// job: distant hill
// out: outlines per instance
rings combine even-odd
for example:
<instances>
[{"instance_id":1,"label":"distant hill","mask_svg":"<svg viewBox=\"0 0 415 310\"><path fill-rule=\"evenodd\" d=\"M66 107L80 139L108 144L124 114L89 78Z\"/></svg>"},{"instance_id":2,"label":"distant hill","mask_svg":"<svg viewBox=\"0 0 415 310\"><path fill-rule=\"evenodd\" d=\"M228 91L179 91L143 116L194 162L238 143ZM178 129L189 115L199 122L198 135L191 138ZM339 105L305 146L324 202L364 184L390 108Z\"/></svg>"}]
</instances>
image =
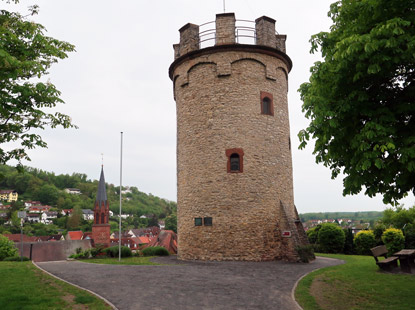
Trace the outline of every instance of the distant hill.
<instances>
[{"instance_id":1,"label":"distant hill","mask_svg":"<svg viewBox=\"0 0 415 310\"><path fill-rule=\"evenodd\" d=\"M31 200L39 201L43 204L49 205L59 210L64 209L70 209L78 205L82 209L93 209L97 191L98 184L98 180L92 180L88 179L86 174L79 173L55 175L53 172L49 172L34 168L29 167L25 167L24 172L19 172L13 167L5 165L0 165L0 189L13 189L17 191L19 195L19 202L16 204L23 204L24 201ZM159 218L163 218L175 212L177 208L176 203L153 195L140 192L137 187L129 186L123 186L123 203L122 205L123 213L131 214L139 216L143 215L154 214ZM118 214L119 206L119 187L107 183L107 192L110 208L115 214ZM82 194L70 194L63 191L67 188L76 188L80 190Z\"/></svg>"},{"instance_id":2,"label":"distant hill","mask_svg":"<svg viewBox=\"0 0 415 310\"><path fill-rule=\"evenodd\" d=\"M311 213L307 213L299 214L301 221L305 222L309 220L314 220L335 219L349 219L355 221L362 220L368 222L372 220L377 220L383 217L383 212L373 211L362 211L360 212L327 212Z\"/></svg>"}]
</instances>

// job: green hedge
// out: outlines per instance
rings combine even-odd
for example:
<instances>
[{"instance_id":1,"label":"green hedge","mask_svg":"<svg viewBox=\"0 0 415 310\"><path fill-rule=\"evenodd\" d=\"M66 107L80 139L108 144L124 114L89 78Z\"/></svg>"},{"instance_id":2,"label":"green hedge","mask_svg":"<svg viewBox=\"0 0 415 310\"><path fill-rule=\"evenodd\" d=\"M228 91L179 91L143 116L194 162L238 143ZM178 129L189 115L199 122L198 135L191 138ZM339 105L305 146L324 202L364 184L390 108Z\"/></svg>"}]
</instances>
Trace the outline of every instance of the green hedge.
<instances>
[{"instance_id":1,"label":"green hedge","mask_svg":"<svg viewBox=\"0 0 415 310\"><path fill-rule=\"evenodd\" d=\"M148 247L142 250L141 252L143 256L168 256L169 254L168 250L166 248L159 246L155 246L157 247Z\"/></svg>"},{"instance_id":2,"label":"green hedge","mask_svg":"<svg viewBox=\"0 0 415 310\"><path fill-rule=\"evenodd\" d=\"M319 249L324 253L341 253L343 250L345 239L345 233L338 225L330 223L323 223L318 233L318 241Z\"/></svg>"},{"instance_id":3,"label":"green hedge","mask_svg":"<svg viewBox=\"0 0 415 310\"><path fill-rule=\"evenodd\" d=\"M22 259L20 256L14 256L12 257L7 257L2 261L21 261L21 260L25 261L29 261L29 258L24 256L23 257Z\"/></svg>"},{"instance_id":4,"label":"green hedge","mask_svg":"<svg viewBox=\"0 0 415 310\"><path fill-rule=\"evenodd\" d=\"M107 254L107 256L112 257L119 257L119 247L118 245L116 246L109 247L104 249L103 252ZM130 248L125 246L122 246L121 249L121 257L130 257L132 256L132 252Z\"/></svg>"}]
</instances>

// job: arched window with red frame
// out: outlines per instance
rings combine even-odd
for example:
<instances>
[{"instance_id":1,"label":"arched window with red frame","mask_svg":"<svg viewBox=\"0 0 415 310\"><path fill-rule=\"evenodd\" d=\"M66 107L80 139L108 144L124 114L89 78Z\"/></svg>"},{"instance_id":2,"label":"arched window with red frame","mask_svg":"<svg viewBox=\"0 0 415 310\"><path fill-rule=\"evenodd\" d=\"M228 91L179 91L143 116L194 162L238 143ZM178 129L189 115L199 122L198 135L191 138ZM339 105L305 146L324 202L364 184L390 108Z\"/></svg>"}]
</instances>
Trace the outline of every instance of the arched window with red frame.
<instances>
[{"instance_id":1,"label":"arched window with red frame","mask_svg":"<svg viewBox=\"0 0 415 310\"><path fill-rule=\"evenodd\" d=\"M243 159L244 153L242 148L235 148L231 149L227 149L225 153L228 159L227 162L227 172L230 173L239 173L243 172Z\"/></svg>"}]
</instances>

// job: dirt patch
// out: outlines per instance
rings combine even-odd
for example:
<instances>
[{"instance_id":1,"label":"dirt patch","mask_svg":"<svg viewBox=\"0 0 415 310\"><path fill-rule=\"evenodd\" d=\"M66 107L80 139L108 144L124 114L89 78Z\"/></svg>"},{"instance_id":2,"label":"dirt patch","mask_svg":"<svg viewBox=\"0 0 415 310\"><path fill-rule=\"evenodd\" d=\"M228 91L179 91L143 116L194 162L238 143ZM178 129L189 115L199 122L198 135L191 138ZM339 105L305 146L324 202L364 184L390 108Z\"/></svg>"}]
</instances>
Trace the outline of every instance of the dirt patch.
<instances>
[{"instance_id":1,"label":"dirt patch","mask_svg":"<svg viewBox=\"0 0 415 310\"><path fill-rule=\"evenodd\" d=\"M315 277L310 288L310 293L315 299L318 305L324 310L344 310L355 309L356 306L364 304L364 298L362 298L353 293L353 288L346 283L336 280L331 279L323 275ZM350 298L351 295L354 298Z\"/></svg>"}]
</instances>

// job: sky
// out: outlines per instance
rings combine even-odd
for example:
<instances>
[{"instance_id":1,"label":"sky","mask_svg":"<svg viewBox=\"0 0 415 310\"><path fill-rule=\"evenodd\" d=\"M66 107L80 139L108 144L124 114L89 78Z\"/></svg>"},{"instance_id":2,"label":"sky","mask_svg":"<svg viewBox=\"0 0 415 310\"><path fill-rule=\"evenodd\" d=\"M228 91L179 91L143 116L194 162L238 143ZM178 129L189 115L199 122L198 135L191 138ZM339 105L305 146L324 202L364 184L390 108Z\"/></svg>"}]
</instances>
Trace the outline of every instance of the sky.
<instances>
[{"instance_id":1,"label":"sky","mask_svg":"<svg viewBox=\"0 0 415 310\"><path fill-rule=\"evenodd\" d=\"M65 103L56 109L70 116L79 129L49 129L39 132L48 144L48 149L28 150L32 161L23 164L59 174L85 173L91 179L98 179L102 162L102 153L106 182L120 186L121 131L123 132L122 185L136 186L140 190L175 202L177 197L176 174L176 111L172 83L168 76L168 68L174 59L173 44L179 43L179 29L189 22L198 25L215 20L215 15L224 12L223 0L155 0L151 1L133 0L114 1L104 0L21 0L18 5L0 1L0 9L12 10L27 14L27 7L36 4L40 7L39 14L28 19L41 24L47 29L47 35L74 44L77 52L70 53L68 58L53 65L47 78L60 90ZM298 150L299 141L296 134L309 124L301 110L302 103L298 91L299 86L309 79L311 65L320 59L318 54L311 55L309 39L313 34L330 29L331 21L326 15L333 0L294 0L290 1L268 0L226 0L225 11L235 13L237 19L253 20L264 15L276 19L276 29L278 33L287 35L287 53L293 61L293 68L289 75L289 90L288 97L291 132L295 204L299 212L381 211L388 207L382 203L382 196L370 198L362 194L342 197L342 177L332 180L330 170L322 165L317 165L312 154L312 143L304 150ZM399 201L408 207L414 205L414 196Z\"/></svg>"}]
</instances>

